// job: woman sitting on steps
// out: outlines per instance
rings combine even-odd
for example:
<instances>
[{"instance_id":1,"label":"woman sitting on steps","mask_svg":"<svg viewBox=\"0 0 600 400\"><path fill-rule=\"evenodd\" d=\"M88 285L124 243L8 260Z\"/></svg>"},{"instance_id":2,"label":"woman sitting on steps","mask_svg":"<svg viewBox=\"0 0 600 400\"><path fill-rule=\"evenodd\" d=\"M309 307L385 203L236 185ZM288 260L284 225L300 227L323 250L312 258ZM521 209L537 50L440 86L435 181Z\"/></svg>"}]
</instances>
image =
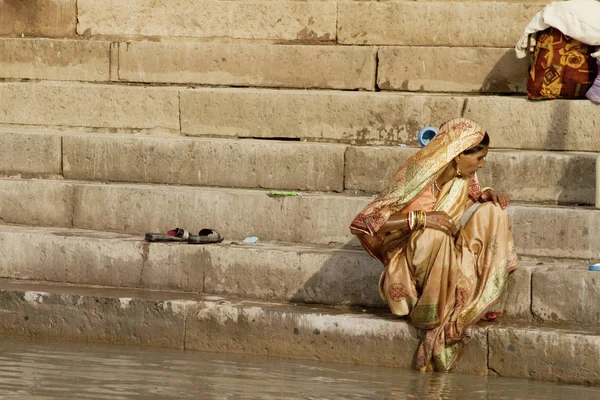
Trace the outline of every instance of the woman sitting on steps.
<instances>
[{"instance_id":1,"label":"woman sitting on steps","mask_svg":"<svg viewBox=\"0 0 600 400\"><path fill-rule=\"evenodd\" d=\"M425 331L417 353L417 368L422 371L432 370L449 371L456 363L459 352L468 335L467 328L482 319L502 293L509 273L518 267L509 217L505 209L510 204L507 196L490 188L481 189L476 177L476 171L483 167L489 144L489 136L477 122L458 117L444 123L434 139L399 168L389 185L352 221L351 230L371 255L383 262L385 268L380 279L379 292L387 302L393 314L407 317L412 325ZM462 227L460 218L476 202L482 203ZM496 315L487 315L492 320Z\"/></svg>"}]
</instances>

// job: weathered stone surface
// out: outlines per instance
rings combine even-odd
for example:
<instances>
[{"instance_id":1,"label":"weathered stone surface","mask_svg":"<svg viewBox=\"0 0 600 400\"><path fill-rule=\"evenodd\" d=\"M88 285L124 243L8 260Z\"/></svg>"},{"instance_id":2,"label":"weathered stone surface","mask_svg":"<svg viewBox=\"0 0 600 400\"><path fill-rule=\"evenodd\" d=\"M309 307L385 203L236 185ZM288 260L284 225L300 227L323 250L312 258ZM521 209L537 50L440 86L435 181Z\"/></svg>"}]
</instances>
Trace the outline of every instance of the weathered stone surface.
<instances>
[{"instance_id":1,"label":"weathered stone surface","mask_svg":"<svg viewBox=\"0 0 600 400\"><path fill-rule=\"evenodd\" d=\"M538 329L499 327L495 329L490 329L488 334L490 351L489 356L489 367L502 376L585 384L600 384L600 373L598 369L598 360L600 356L600 337L597 332L581 332L538 328Z\"/></svg>"},{"instance_id":2,"label":"weathered stone surface","mask_svg":"<svg viewBox=\"0 0 600 400\"><path fill-rule=\"evenodd\" d=\"M597 244L600 233L600 214L592 210L556 207L512 206L507 209L511 217L515 244L519 255L543 256L559 258L571 258L594 259L600 257L600 253Z\"/></svg>"},{"instance_id":3,"label":"weathered stone surface","mask_svg":"<svg viewBox=\"0 0 600 400\"><path fill-rule=\"evenodd\" d=\"M144 264L143 253L143 242L130 236L89 231L41 228L33 228L10 226L0 226L0 272L2 276L18 279L101 285L134 287L138 285Z\"/></svg>"},{"instance_id":4,"label":"weathered stone surface","mask_svg":"<svg viewBox=\"0 0 600 400\"><path fill-rule=\"evenodd\" d=\"M260 1L256 2L236 1L185 0L174 3L170 1L136 0L113 1L110 8L94 0L78 0L78 23L77 30L78 34L109 35L178 36L189 37L296 40L314 40L321 41L336 40L336 4L325 2L284 2Z\"/></svg>"},{"instance_id":5,"label":"weathered stone surface","mask_svg":"<svg viewBox=\"0 0 600 400\"><path fill-rule=\"evenodd\" d=\"M168 138L116 136L66 135L63 139L64 178L73 179L178 184L210 186L293 189L323 191L343 191L343 174L345 145L331 145L250 140L242 141L215 139Z\"/></svg>"},{"instance_id":6,"label":"weathered stone surface","mask_svg":"<svg viewBox=\"0 0 600 400\"><path fill-rule=\"evenodd\" d=\"M226 299L216 299L212 302L206 301L198 305L198 309L189 316L186 326L186 348L194 350L268 355L328 361L362 363L412 368L414 364L413 359L418 342L416 330L403 321L387 316L342 313L321 308L245 302L233 302Z\"/></svg>"},{"instance_id":7,"label":"weathered stone surface","mask_svg":"<svg viewBox=\"0 0 600 400\"><path fill-rule=\"evenodd\" d=\"M266 241L320 244L341 244L352 247L360 247L355 237L349 233L348 226L357 213L370 201L370 197L356 197L336 195L306 194L299 196L270 198L265 191L254 190L178 187L167 188L144 185L110 184L76 184L47 181L0 180L3 192L2 217L6 222L58 226L69 226L71 212L69 191L73 185L73 226L77 228L138 234L150 231L163 232L176 226L193 227L208 226L218 230L227 238L235 240L254 235ZM596 259L600 257L596 244L600 228L599 215L593 210L561 207L513 205L507 209L512 219L513 233L517 250L520 255L562 258Z\"/></svg>"},{"instance_id":8,"label":"weathered stone surface","mask_svg":"<svg viewBox=\"0 0 600 400\"><path fill-rule=\"evenodd\" d=\"M345 189L372 192L379 192L384 189L400 166L420 149L415 147L401 147L397 146L391 147L360 146L362 147L348 147L346 151L345 162Z\"/></svg>"},{"instance_id":9,"label":"weathered stone surface","mask_svg":"<svg viewBox=\"0 0 600 400\"><path fill-rule=\"evenodd\" d=\"M531 265L523 261L518 269L514 271L509 275L504 292L493 307L493 311L500 311L504 313L504 320L522 320L527 321L532 319L531 306L531 284L533 271L537 268L543 268Z\"/></svg>"},{"instance_id":10,"label":"weathered stone surface","mask_svg":"<svg viewBox=\"0 0 600 400\"><path fill-rule=\"evenodd\" d=\"M487 363L488 357L488 327L474 326L476 327L471 328L471 336L463 348L460 356L455 368L452 371L456 373L465 373L483 375L487 375L489 371Z\"/></svg>"},{"instance_id":11,"label":"weathered stone surface","mask_svg":"<svg viewBox=\"0 0 600 400\"><path fill-rule=\"evenodd\" d=\"M9 176L18 175L34 176L53 175L61 174L61 136L57 135L14 131L2 131L0 133L0 174Z\"/></svg>"},{"instance_id":12,"label":"weathered stone surface","mask_svg":"<svg viewBox=\"0 0 600 400\"><path fill-rule=\"evenodd\" d=\"M274 299L305 303L315 303L333 305L358 305L384 308L385 304L378 292L378 283L382 268L381 262L373 259L364 252L352 250L324 250L296 247L268 245L220 246L206 246L205 251L207 259L205 289L206 293L219 293L270 300Z\"/></svg>"},{"instance_id":13,"label":"weathered stone surface","mask_svg":"<svg viewBox=\"0 0 600 400\"><path fill-rule=\"evenodd\" d=\"M71 287L2 281L0 285L0 305L5 313L0 320L0 330L6 334L100 343L159 346L180 349L184 348L185 315L189 300L178 300L183 296L171 294L167 296L158 292L137 292L129 290Z\"/></svg>"},{"instance_id":14,"label":"weathered stone surface","mask_svg":"<svg viewBox=\"0 0 600 400\"><path fill-rule=\"evenodd\" d=\"M376 63L376 49L372 47L280 45L220 44L211 44L192 42L137 42L133 43L120 43L118 79L126 81L145 82L193 83L211 85L313 88L352 89L374 90Z\"/></svg>"},{"instance_id":15,"label":"weathered stone surface","mask_svg":"<svg viewBox=\"0 0 600 400\"><path fill-rule=\"evenodd\" d=\"M442 47L383 47L378 52L378 62L377 85L382 90L423 91L434 92L474 92L497 93L526 93L529 59L517 59L513 49L496 48Z\"/></svg>"},{"instance_id":16,"label":"weathered stone surface","mask_svg":"<svg viewBox=\"0 0 600 400\"><path fill-rule=\"evenodd\" d=\"M548 101L530 101L525 98L509 97L469 97L465 108L464 117L480 121L493 139L492 147L505 148L586 151L600 151L600 105L589 101L558 100Z\"/></svg>"},{"instance_id":17,"label":"weathered stone surface","mask_svg":"<svg viewBox=\"0 0 600 400\"><path fill-rule=\"evenodd\" d=\"M369 44L423 46L467 46L490 47L512 47L522 34L524 28L535 14L544 7L539 4L492 2L366 2L338 3L338 41L344 44ZM494 16L495 23L490 23L489 16ZM427 22L427 28L423 30L423 21Z\"/></svg>"},{"instance_id":18,"label":"weathered stone surface","mask_svg":"<svg viewBox=\"0 0 600 400\"><path fill-rule=\"evenodd\" d=\"M103 85L67 84L41 83L0 83L0 124L7 124L107 128L150 129L162 130L171 129L179 129L179 115L178 94L176 90L165 88L115 86Z\"/></svg>"},{"instance_id":19,"label":"weathered stone surface","mask_svg":"<svg viewBox=\"0 0 600 400\"><path fill-rule=\"evenodd\" d=\"M349 233L348 226L352 218L362 207L365 199L328 195L304 194L300 196L271 198L267 195L267 191L205 188L169 188L140 185L91 185L78 185L75 190L74 226L79 228L139 234L150 231L163 232L176 226L191 227L210 227L217 230L228 239L241 239L253 235L267 241L326 244L333 243L344 243L350 240L357 244Z\"/></svg>"},{"instance_id":20,"label":"weathered stone surface","mask_svg":"<svg viewBox=\"0 0 600 400\"><path fill-rule=\"evenodd\" d=\"M76 31L77 11L77 0L5 0L0 3L0 35L7 36L30 36L55 37L74 36Z\"/></svg>"},{"instance_id":21,"label":"weathered stone surface","mask_svg":"<svg viewBox=\"0 0 600 400\"><path fill-rule=\"evenodd\" d=\"M159 289L170 289L200 292L204 291L204 274L207 264L203 246L188 245L187 243L152 243L146 244L147 252L147 257L137 286L142 288Z\"/></svg>"},{"instance_id":22,"label":"weathered stone surface","mask_svg":"<svg viewBox=\"0 0 600 400\"><path fill-rule=\"evenodd\" d=\"M76 81L109 81L109 42L74 40L54 40L20 39L0 39L0 78L61 80Z\"/></svg>"},{"instance_id":23,"label":"weathered stone surface","mask_svg":"<svg viewBox=\"0 0 600 400\"><path fill-rule=\"evenodd\" d=\"M525 151L520 152L498 151L491 151L486 158L486 167L477 172L480 181L486 185L510 194L512 198L518 201L535 202L554 202L561 203L594 204L595 200L594 184L595 180L596 155L588 153L568 153ZM503 141L500 134L490 134L492 146L496 141Z\"/></svg>"},{"instance_id":24,"label":"weathered stone surface","mask_svg":"<svg viewBox=\"0 0 600 400\"><path fill-rule=\"evenodd\" d=\"M72 222L73 194L73 184L56 181L35 181L4 179L0 179L0 220L4 223L47 226L70 227Z\"/></svg>"},{"instance_id":25,"label":"weathered stone surface","mask_svg":"<svg viewBox=\"0 0 600 400\"><path fill-rule=\"evenodd\" d=\"M124 287L141 287L145 289L172 289L202 292L204 284L204 268L207 262L203 254L203 246L192 246L185 244L151 244L143 241L139 238L121 234L74 229L29 227L10 225L0 225L0 276L16 279Z\"/></svg>"},{"instance_id":26,"label":"weathered stone surface","mask_svg":"<svg viewBox=\"0 0 600 400\"><path fill-rule=\"evenodd\" d=\"M588 153L566 153L527 151L504 151L492 150L487 154L485 167L478 171L478 178L483 185L493 187L508 194L514 201L592 204L596 201L594 188L596 156ZM417 148L401 147L349 147L346 152L345 189L373 192L378 192L382 190L402 163L418 150ZM490 135L492 145L503 138L495 132Z\"/></svg>"},{"instance_id":27,"label":"weathered stone surface","mask_svg":"<svg viewBox=\"0 0 600 400\"><path fill-rule=\"evenodd\" d=\"M307 138L317 140L331 140L360 143L381 143L396 144L400 141L416 141L416 135L423 126L431 125L438 126L443 122L460 114L464 100L448 96L429 96L325 91L321 92L303 92L283 90L205 89L181 91L182 132L191 135L211 135L235 137Z\"/></svg>"},{"instance_id":28,"label":"weathered stone surface","mask_svg":"<svg viewBox=\"0 0 600 400\"><path fill-rule=\"evenodd\" d=\"M196 246L179 243L145 243L140 238L127 235L77 229L37 228L10 225L0 227L0 271L2 276L9 278L122 287L140 287L146 289L172 289L240 296L268 300L277 300L334 305L353 305L388 308L378 293L378 283L382 265L361 250L326 249L310 246L265 244L241 245L233 243L214 246ZM525 265L510 275L505 294L494 309L504 311L510 319L530 319L531 267Z\"/></svg>"},{"instance_id":29,"label":"weathered stone surface","mask_svg":"<svg viewBox=\"0 0 600 400\"><path fill-rule=\"evenodd\" d=\"M592 325L598 325L600 321L600 276L597 272L588 270L586 266L567 268L555 268L534 272L533 276L532 297L532 310L535 316L545 321L565 322Z\"/></svg>"}]
</instances>

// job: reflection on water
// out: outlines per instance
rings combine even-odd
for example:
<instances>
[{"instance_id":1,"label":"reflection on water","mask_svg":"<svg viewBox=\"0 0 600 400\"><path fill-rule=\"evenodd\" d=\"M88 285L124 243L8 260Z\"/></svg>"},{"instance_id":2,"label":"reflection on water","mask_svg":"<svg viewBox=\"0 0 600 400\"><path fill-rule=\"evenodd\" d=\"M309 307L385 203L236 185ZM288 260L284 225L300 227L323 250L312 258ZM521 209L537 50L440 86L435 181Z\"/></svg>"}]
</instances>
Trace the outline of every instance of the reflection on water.
<instances>
[{"instance_id":1,"label":"reflection on water","mask_svg":"<svg viewBox=\"0 0 600 400\"><path fill-rule=\"evenodd\" d=\"M426 374L390 368L335 364L262 357L170 351L144 348L82 346L66 343L30 343L5 338L0 341L0 399L219 399L408 399L495 400L568 399L600 399L600 388L544 383L513 379L453 374Z\"/></svg>"}]
</instances>

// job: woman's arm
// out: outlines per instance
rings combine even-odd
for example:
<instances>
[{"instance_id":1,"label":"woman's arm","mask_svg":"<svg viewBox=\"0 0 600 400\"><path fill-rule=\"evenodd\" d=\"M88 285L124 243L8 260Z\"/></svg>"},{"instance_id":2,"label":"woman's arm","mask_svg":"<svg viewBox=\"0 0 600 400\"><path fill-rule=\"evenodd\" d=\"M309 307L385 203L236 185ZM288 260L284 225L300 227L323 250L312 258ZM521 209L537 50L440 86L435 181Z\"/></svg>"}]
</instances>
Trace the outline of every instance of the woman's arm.
<instances>
[{"instance_id":1,"label":"woman's arm","mask_svg":"<svg viewBox=\"0 0 600 400\"><path fill-rule=\"evenodd\" d=\"M447 213L442 211L426 212L425 228L430 228L438 230L451 235L456 234L458 230L456 225ZM408 213L393 214L384 225L379 229L378 233L386 233L394 231L403 231L410 232L409 221L409 217Z\"/></svg>"}]
</instances>

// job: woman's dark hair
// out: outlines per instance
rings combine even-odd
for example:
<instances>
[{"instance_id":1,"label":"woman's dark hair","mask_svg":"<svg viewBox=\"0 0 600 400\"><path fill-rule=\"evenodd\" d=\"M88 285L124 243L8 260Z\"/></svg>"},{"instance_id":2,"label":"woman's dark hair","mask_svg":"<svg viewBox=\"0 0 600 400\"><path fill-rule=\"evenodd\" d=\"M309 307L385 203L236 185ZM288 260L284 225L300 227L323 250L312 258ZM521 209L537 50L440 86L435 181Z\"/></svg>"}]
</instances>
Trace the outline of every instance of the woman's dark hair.
<instances>
[{"instance_id":1,"label":"woman's dark hair","mask_svg":"<svg viewBox=\"0 0 600 400\"><path fill-rule=\"evenodd\" d=\"M470 154L478 152L489 146L490 139L488 134L489 133L485 132L484 136L480 143L477 145L469 149L465 150L462 154Z\"/></svg>"}]
</instances>

